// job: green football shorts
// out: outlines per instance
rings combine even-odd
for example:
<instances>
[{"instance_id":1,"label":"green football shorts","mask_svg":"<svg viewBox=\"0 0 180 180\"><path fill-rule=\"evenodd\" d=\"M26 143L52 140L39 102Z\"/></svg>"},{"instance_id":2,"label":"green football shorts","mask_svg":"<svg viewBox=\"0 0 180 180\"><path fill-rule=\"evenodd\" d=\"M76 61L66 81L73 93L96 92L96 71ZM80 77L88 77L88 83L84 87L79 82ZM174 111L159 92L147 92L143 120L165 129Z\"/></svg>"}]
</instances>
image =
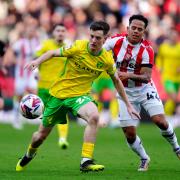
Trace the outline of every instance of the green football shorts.
<instances>
[{"instance_id":1,"label":"green football shorts","mask_svg":"<svg viewBox=\"0 0 180 180\"><path fill-rule=\"evenodd\" d=\"M179 91L180 85L177 81L177 83L175 82L171 82L173 81L166 80L165 83L165 88L166 92L171 93L177 93Z\"/></svg>"},{"instance_id":2,"label":"green football shorts","mask_svg":"<svg viewBox=\"0 0 180 180\"><path fill-rule=\"evenodd\" d=\"M49 101L47 102L43 116L43 118L42 122L44 127L51 127L55 125L56 124L65 124L67 123L66 116L67 112L70 111L76 116L79 109L84 105L90 102L94 102L96 105L96 103L91 96L87 95L82 95L84 96L72 97L74 98L60 99L53 96L50 96Z\"/></svg>"},{"instance_id":3,"label":"green football shorts","mask_svg":"<svg viewBox=\"0 0 180 180\"><path fill-rule=\"evenodd\" d=\"M45 106L46 106L47 103L51 96L49 93L49 90L44 88L39 88L38 91L38 95L42 100Z\"/></svg>"}]
</instances>

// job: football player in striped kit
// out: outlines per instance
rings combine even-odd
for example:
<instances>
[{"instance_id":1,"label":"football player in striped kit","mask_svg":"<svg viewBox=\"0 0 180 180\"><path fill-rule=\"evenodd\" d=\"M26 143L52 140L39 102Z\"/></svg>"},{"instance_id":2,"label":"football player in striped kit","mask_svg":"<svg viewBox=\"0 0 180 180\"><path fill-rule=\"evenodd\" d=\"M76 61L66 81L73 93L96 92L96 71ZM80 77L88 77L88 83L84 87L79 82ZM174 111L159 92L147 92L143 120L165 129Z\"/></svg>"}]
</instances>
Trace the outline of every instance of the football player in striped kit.
<instances>
[{"instance_id":1,"label":"football player in striped kit","mask_svg":"<svg viewBox=\"0 0 180 180\"><path fill-rule=\"evenodd\" d=\"M176 154L180 159L180 148L178 143L177 138L171 126L166 120L164 114L164 110L163 105L156 89L152 82L151 77L152 69L154 61L154 52L150 44L147 40L143 39L148 23L148 19L141 15L134 15L129 18L129 25L127 28L127 34L118 34L108 39L104 45L105 49L113 51L114 59L116 63L116 66L119 71L119 76L123 83L127 94L130 101L139 113L141 105L147 112L150 116L151 120L159 127L162 135L171 145ZM120 96L118 99L120 110L119 120L127 141L128 146L140 157L141 161L139 166L138 171L147 171L150 159L143 146L139 137L136 132L136 128L139 122L137 118L132 119L132 118L127 111L127 109Z\"/></svg>"}]
</instances>

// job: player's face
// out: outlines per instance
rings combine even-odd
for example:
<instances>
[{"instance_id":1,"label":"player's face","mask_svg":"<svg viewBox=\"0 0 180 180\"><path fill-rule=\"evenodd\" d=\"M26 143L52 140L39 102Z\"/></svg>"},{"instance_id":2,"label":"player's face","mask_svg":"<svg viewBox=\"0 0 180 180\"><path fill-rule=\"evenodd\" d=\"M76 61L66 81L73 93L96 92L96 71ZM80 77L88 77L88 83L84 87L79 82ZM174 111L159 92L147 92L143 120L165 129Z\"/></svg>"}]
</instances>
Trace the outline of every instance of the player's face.
<instances>
[{"instance_id":1,"label":"player's face","mask_svg":"<svg viewBox=\"0 0 180 180\"><path fill-rule=\"evenodd\" d=\"M65 37L66 29L64 26L56 26L53 32L53 35L56 41L59 42L63 41Z\"/></svg>"},{"instance_id":2,"label":"player's face","mask_svg":"<svg viewBox=\"0 0 180 180\"><path fill-rule=\"evenodd\" d=\"M97 31L90 30L90 41L89 46L90 50L96 52L100 50L101 50L102 47L106 39L106 36L104 35L102 30L95 30Z\"/></svg>"},{"instance_id":3,"label":"player's face","mask_svg":"<svg viewBox=\"0 0 180 180\"><path fill-rule=\"evenodd\" d=\"M131 23L129 27L127 28L128 32L128 41L133 44L135 44L139 43L142 39L145 32L145 23L142 21L134 19Z\"/></svg>"}]
</instances>

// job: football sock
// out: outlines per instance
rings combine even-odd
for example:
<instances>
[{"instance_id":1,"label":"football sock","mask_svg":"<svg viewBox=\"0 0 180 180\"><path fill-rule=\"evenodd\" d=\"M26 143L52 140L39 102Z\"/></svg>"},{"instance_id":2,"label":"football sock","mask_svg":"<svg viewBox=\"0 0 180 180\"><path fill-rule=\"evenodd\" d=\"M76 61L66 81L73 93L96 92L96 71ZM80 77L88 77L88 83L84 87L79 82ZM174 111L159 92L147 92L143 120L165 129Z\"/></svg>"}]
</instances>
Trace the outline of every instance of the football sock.
<instances>
[{"instance_id":1,"label":"football sock","mask_svg":"<svg viewBox=\"0 0 180 180\"><path fill-rule=\"evenodd\" d=\"M26 152L27 157L32 157L30 158L34 157L34 156L36 153L38 149L39 148L33 148L31 145L31 143L28 148L27 153Z\"/></svg>"},{"instance_id":2,"label":"football sock","mask_svg":"<svg viewBox=\"0 0 180 180\"><path fill-rule=\"evenodd\" d=\"M173 149L175 149L179 147L179 143L178 145L176 134L175 134L171 125L170 123L168 127L166 130L161 130L161 133L164 138L172 145Z\"/></svg>"},{"instance_id":3,"label":"football sock","mask_svg":"<svg viewBox=\"0 0 180 180\"><path fill-rule=\"evenodd\" d=\"M83 143L82 151L82 155L80 155L84 158L88 158L92 159L94 150L94 144L90 143Z\"/></svg>"},{"instance_id":4,"label":"football sock","mask_svg":"<svg viewBox=\"0 0 180 180\"><path fill-rule=\"evenodd\" d=\"M117 120L119 112L119 108L117 99L115 97L110 103L110 110L111 116L113 120Z\"/></svg>"},{"instance_id":5,"label":"football sock","mask_svg":"<svg viewBox=\"0 0 180 180\"><path fill-rule=\"evenodd\" d=\"M57 126L58 130L59 138L63 138L66 139L68 134L68 124L58 124Z\"/></svg>"},{"instance_id":6,"label":"football sock","mask_svg":"<svg viewBox=\"0 0 180 180\"><path fill-rule=\"evenodd\" d=\"M88 160L92 160L89 158L82 158L81 163L82 164Z\"/></svg>"},{"instance_id":7,"label":"football sock","mask_svg":"<svg viewBox=\"0 0 180 180\"><path fill-rule=\"evenodd\" d=\"M142 158L140 159L147 159L149 157L146 152L139 137L137 135L136 137L136 141L135 139L134 143L131 144L127 142L127 143L132 150L139 156Z\"/></svg>"}]
</instances>

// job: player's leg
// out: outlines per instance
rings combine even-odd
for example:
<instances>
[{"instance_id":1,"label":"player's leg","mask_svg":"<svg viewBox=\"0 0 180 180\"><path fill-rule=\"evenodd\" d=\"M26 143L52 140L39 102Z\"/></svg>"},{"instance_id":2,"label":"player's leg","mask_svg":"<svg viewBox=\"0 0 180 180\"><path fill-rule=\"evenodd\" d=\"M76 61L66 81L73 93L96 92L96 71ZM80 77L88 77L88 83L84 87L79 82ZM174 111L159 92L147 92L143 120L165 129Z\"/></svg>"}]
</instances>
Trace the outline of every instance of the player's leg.
<instances>
[{"instance_id":1,"label":"player's leg","mask_svg":"<svg viewBox=\"0 0 180 180\"><path fill-rule=\"evenodd\" d=\"M82 148L82 157L80 166L80 170L84 172L93 171L100 171L104 169L104 166L102 165L95 164L93 161L94 146L95 144L96 136L98 128L99 115L97 107L94 103L90 97L86 96L85 95L85 99L80 99L83 101L78 101L78 100L75 102L80 102L79 105L78 115L87 121L87 125L84 132L84 140ZM84 102L82 105L81 102L84 101Z\"/></svg>"},{"instance_id":2,"label":"player's leg","mask_svg":"<svg viewBox=\"0 0 180 180\"><path fill-rule=\"evenodd\" d=\"M123 100L119 99L118 101L120 109L120 116L119 114L120 125L122 128L125 135L128 146L139 156L140 160L140 164L138 170L139 171L146 171L148 170L148 166L150 161L150 159L147 153L146 152L144 147L139 136L136 133L136 128L139 122L139 120L137 119L132 119L132 118L129 114L127 110L127 108ZM141 111L140 110L139 106L133 104L133 105L137 112Z\"/></svg>"},{"instance_id":3,"label":"player's leg","mask_svg":"<svg viewBox=\"0 0 180 180\"><path fill-rule=\"evenodd\" d=\"M99 126L102 127L106 127L110 122L112 118L111 116L110 105L111 102L115 95L115 89L112 79L108 77L107 78L105 74L104 78L103 75L99 80L97 86L98 86L97 89L98 91L100 96L99 99L103 104L103 109L101 113L100 114Z\"/></svg>"},{"instance_id":4,"label":"player's leg","mask_svg":"<svg viewBox=\"0 0 180 180\"><path fill-rule=\"evenodd\" d=\"M110 123L110 127L112 128L116 128L120 126L118 118L119 112L119 107L118 103L117 98L113 98L113 99L110 103L110 110L112 119Z\"/></svg>"},{"instance_id":5,"label":"player's leg","mask_svg":"<svg viewBox=\"0 0 180 180\"><path fill-rule=\"evenodd\" d=\"M68 115L67 117L67 124L58 124L57 127L59 138L59 139L58 143L61 148L64 149L68 148L69 144L67 141L68 131ZM38 88L38 95L42 100L44 104L45 107L46 105L47 104L49 99L52 96L49 94L49 90L44 88ZM62 116L62 114L59 114L59 117L56 118L60 119Z\"/></svg>"},{"instance_id":6,"label":"player's leg","mask_svg":"<svg viewBox=\"0 0 180 180\"><path fill-rule=\"evenodd\" d=\"M174 152L175 152L179 159L180 159L180 147L178 143L176 135L170 123L167 122L165 118L164 114L159 114L151 116L152 121L159 127L162 135L170 144L172 147Z\"/></svg>"},{"instance_id":7,"label":"player's leg","mask_svg":"<svg viewBox=\"0 0 180 180\"><path fill-rule=\"evenodd\" d=\"M67 123L65 124L58 124L57 127L59 138L59 143L58 141L59 146L63 149L67 149L69 145L68 140L67 142L68 132L69 124L68 115L66 116L67 120Z\"/></svg>"},{"instance_id":8,"label":"player's leg","mask_svg":"<svg viewBox=\"0 0 180 180\"><path fill-rule=\"evenodd\" d=\"M62 107L63 101L61 101L61 100L51 96L52 97L50 97L44 112L42 122L39 127L39 130L33 134L31 144L30 144L26 153L24 157L18 161L16 168L16 171L22 171L27 164L33 159L36 154L38 148L43 142L47 137L51 131L55 124L56 125L58 123L66 123L66 116L64 116L68 113L66 111L62 111L60 107ZM59 111L61 111L62 117L62 121L60 122L57 121L57 119Z\"/></svg>"},{"instance_id":9,"label":"player's leg","mask_svg":"<svg viewBox=\"0 0 180 180\"><path fill-rule=\"evenodd\" d=\"M148 113L150 115L151 119L160 129L162 135L171 145L173 149L179 158L180 158L180 147L177 141L177 138L175 133L171 125L167 122L165 118L163 105L160 99L159 98L158 94L155 88L151 86L152 87L148 87L145 94L149 93L148 94L148 96L149 97L145 96L142 104L144 108Z\"/></svg>"},{"instance_id":10,"label":"player's leg","mask_svg":"<svg viewBox=\"0 0 180 180\"><path fill-rule=\"evenodd\" d=\"M107 127L111 119L111 117L109 107L110 102L108 101L104 101L103 103L102 101L103 107L103 108L101 112L100 113L100 117L98 126L101 127Z\"/></svg>"},{"instance_id":11,"label":"player's leg","mask_svg":"<svg viewBox=\"0 0 180 180\"><path fill-rule=\"evenodd\" d=\"M126 138L128 146L140 157L140 164L138 170L139 171L147 171L148 169L148 164L149 166L150 159L144 148L142 143L141 140L137 134L136 136L136 127L132 126L128 126L130 127L124 127L122 128Z\"/></svg>"},{"instance_id":12,"label":"player's leg","mask_svg":"<svg viewBox=\"0 0 180 180\"><path fill-rule=\"evenodd\" d=\"M28 148L26 153L25 154L18 162L16 166L16 171L23 171L25 167L35 156L39 147L43 142L49 134L51 132L52 128L53 127L44 127L41 123L38 130L38 131L33 133L32 139L30 144Z\"/></svg>"},{"instance_id":13,"label":"player's leg","mask_svg":"<svg viewBox=\"0 0 180 180\"><path fill-rule=\"evenodd\" d=\"M169 97L170 98L166 101L164 106L165 114L170 116L173 115L174 111L175 113L176 102L178 90L176 83L174 83L171 81L165 81L165 89Z\"/></svg>"}]
</instances>

